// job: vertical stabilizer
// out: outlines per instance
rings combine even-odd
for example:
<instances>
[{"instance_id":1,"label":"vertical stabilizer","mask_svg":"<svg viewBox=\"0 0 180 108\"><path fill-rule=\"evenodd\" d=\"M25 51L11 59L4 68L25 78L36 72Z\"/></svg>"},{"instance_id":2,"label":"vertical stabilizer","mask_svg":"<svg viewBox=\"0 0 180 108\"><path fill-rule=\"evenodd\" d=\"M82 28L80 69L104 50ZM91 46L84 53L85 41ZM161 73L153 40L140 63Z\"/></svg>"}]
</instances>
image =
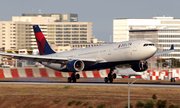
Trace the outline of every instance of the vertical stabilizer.
<instances>
[{"instance_id":1,"label":"vertical stabilizer","mask_svg":"<svg viewBox=\"0 0 180 108\"><path fill-rule=\"evenodd\" d=\"M40 56L41 55L45 55L55 53L51 48L45 38L38 25L34 25L33 28L36 39L36 40L38 47Z\"/></svg>"}]
</instances>

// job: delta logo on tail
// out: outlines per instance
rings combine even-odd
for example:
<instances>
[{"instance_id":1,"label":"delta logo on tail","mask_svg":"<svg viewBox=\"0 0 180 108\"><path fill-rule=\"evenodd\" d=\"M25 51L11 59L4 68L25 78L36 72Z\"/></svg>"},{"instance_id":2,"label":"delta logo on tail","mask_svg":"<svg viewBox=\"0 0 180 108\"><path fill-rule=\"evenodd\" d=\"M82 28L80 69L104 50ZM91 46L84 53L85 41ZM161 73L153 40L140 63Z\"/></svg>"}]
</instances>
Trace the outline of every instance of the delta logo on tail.
<instances>
[{"instance_id":1,"label":"delta logo on tail","mask_svg":"<svg viewBox=\"0 0 180 108\"><path fill-rule=\"evenodd\" d=\"M43 55L55 53L51 48L45 38L38 25L34 25L33 27L35 36L36 38L36 40L38 47L40 55Z\"/></svg>"}]
</instances>

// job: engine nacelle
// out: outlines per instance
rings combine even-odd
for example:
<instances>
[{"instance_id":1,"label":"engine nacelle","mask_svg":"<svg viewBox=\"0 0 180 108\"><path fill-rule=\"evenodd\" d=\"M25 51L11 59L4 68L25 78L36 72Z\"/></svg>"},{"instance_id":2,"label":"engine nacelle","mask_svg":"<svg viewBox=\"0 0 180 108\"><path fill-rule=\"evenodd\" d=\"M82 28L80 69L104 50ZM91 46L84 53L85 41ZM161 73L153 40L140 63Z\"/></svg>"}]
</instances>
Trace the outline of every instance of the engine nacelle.
<instances>
[{"instance_id":1,"label":"engine nacelle","mask_svg":"<svg viewBox=\"0 0 180 108\"><path fill-rule=\"evenodd\" d=\"M134 71L139 72L146 71L148 68L148 62L146 61L139 61L141 62L137 62L133 64L132 65L131 67Z\"/></svg>"},{"instance_id":2,"label":"engine nacelle","mask_svg":"<svg viewBox=\"0 0 180 108\"><path fill-rule=\"evenodd\" d=\"M75 72L82 71L84 68L84 62L80 60L73 60L69 62L66 67L70 72Z\"/></svg>"}]
</instances>

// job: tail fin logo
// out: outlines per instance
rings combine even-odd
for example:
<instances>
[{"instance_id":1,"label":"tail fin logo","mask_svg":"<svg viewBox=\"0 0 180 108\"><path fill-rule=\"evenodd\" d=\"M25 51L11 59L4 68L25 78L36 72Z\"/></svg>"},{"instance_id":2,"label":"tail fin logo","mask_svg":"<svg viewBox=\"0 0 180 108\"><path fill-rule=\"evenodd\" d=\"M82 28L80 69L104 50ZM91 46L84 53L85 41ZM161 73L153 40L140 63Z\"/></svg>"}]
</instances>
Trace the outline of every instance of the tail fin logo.
<instances>
[{"instance_id":1,"label":"tail fin logo","mask_svg":"<svg viewBox=\"0 0 180 108\"><path fill-rule=\"evenodd\" d=\"M55 53L51 48L45 38L38 25L34 25L33 27L36 39L36 40L38 47L40 55L45 55Z\"/></svg>"}]
</instances>

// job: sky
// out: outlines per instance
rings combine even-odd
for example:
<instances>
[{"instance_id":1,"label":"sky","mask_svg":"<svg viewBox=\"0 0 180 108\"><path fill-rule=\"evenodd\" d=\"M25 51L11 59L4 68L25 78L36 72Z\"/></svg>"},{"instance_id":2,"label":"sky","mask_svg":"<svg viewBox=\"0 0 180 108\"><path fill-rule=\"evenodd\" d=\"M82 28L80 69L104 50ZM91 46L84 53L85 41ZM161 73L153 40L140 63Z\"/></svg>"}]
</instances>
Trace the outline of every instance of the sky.
<instances>
[{"instance_id":1,"label":"sky","mask_svg":"<svg viewBox=\"0 0 180 108\"><path fill-rule=\"evenodd\" d=\"M99 39L97 40L109 42L110 40L110 35L113 36L113 19L122 18L151 18L155 16L171 16L175 18L180 18L180 0L0 0L0 21L10 21L12 20L12 16L21 16L23 12L24 13L39 13L39 9L41 9L41 13L73 13L78 14L78 21L81 22L92 22L93 24L93 36L97 38Z\"/></svg>"}]
</instances>

